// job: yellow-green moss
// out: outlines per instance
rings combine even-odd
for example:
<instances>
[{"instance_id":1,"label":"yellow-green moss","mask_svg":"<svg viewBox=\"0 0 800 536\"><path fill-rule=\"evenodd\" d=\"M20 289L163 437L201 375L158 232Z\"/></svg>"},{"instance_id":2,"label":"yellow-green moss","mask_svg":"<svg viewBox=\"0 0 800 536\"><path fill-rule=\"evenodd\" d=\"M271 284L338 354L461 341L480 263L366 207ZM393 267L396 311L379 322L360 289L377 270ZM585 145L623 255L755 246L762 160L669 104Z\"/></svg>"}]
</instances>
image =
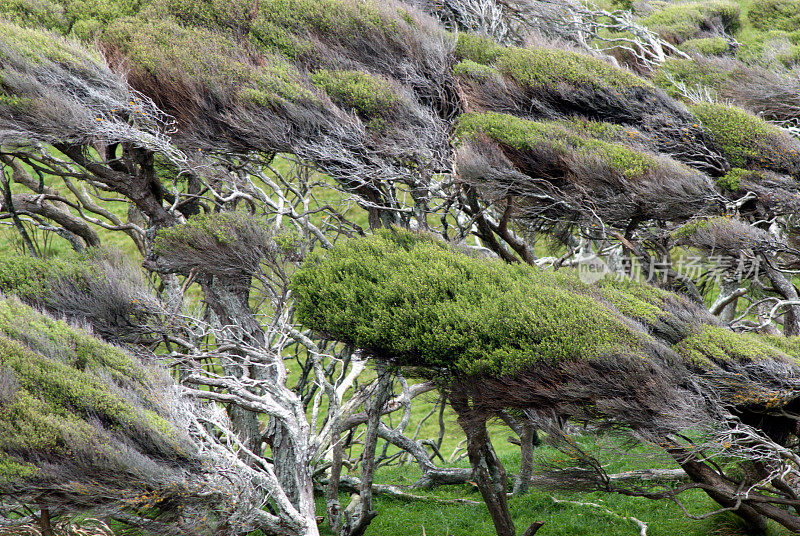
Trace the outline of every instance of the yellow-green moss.
<instances>
[{"instance_id":1,"label":"yellow-green moss","mask_svg":"<svg viewBox=\"0 0 800 536\"><path fill-rule=\"evenodd\" d=\"M24 109L30 106L33 102L33 100L29 98L6 94L0 92L0 107L6 107L16 109Z\"/></svg>"},{"instance_id":2,"label":"yellow-green moss","mask_svg":"<svg viewBox=\"0 0 800 536\"><path fill-rule=\"evenodd\" d=\"M377 39L398 40L401 29L414 26L412 18L403 10L384 8L372 0L360 2L348 2L340 0L269 0L260 3L259 8L252 20L248 21L249 39L259 48L269 50L277 50L291 59L307 58L314 55L318 42L313 36L321 36L326 40L333 40L347 46L349 40L369 35L375 35Z\"/></svg>"},{"instance_id":3,"label":"yellow-green moss","mask_svg":"<svg viewBox=\"0 0 800 536\"><path fill-rule=\"evenodd\" d=\"M86 277L91 277L93 271L86 255L74 254L68 254L64 256L46 260L23 255L8 255L0 259L0 291L16 294L26 301L40 303L44 300L56 280L62 279L79 280Z\"/></svg>"},{"instance_id":4,"label":"yellow-green moss","mask_svg":"<svg viewBox=\"0 0 800 536\"><path fill-rule=\"evenodd\" d=\"M48 0L0 0L0 12L5 20L24 26L65 32L67 27L67 20L63 12L63 7L59 3Z\"/></svg>"},{"instance_id":5,"label":"yellow-green moss","mask_svg":"<svg viewBox=\"0 0 800 536\"><path fill-rule=\"evenodd\" d=\"M462 60L467 60L484 65L491 65L496 59L502 55L504 47L489 39L476 34L462 32L457 34L457 38L455 50L456 57Z\"/></svg>"}]
</instances>

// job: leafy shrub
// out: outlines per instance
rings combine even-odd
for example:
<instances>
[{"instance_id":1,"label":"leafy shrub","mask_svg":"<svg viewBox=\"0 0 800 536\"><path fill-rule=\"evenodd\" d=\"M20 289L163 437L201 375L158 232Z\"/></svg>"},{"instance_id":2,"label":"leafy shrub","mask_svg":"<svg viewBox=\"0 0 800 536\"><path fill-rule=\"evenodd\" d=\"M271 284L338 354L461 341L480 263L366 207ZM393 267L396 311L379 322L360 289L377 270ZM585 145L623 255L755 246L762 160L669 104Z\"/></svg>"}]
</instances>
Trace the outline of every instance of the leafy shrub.
<instances>
[{"instance_id":1,"label":"leafy shrub","mask_svg":"<svg viewBox=\"0 0 800 536\"><path fill-rule=\"evenodd\" d=\"M264 260L292 259L297 261L298 237L290 233L275 235L260 221L243 213L226 212L195 215L185 223L162 229L157 232L153 248L159 270L189 274L194 273L235 278L248 278L257 272Z\"/></svg>"},{"instance_id":2,"label":"leafy shrub","mask_svg":"<svg viewBox=\"0 0 800 536\"><path fill-rule=\"evenodd\" d=\"M579 134L567 127L567 123L529 121L506 114L487 113L483 114L466 114L461 117L456 132L456 136L474 137L482 134L499 143L517 149L534 149L543 145L548 145L565 155L572 151L577 152L587 158L598 158L610 168L629 179L642 176L655 169L657 164L651 156L631 149L619 143L609 142L589 136ZM604 124L595 122L576 122L575 124L585 132L595 135L610 135L624 128L613 125L599 126Z\"/></svg>"},{"instance_id":3,"label":"leafy shrub","mask_svg":"<svg viewBox=\"0 0 800 536\"><path fill-rule=\"evenodd\" d=\"M694 59L686 59L670 58L661 64L653 76L653 82L667 92L670 96L679 97L680 93L672 81L683 82L687 87L692 88L699 86L715 90L719 89L736 74L707 62L699 62Z\"/></svg>"},{"instance_id":4,"label":"leafy shrub","mask_svg":"<svg viewBox=\"0 0 800 536\"><path fill-rule=\"evenodd\" d=\"M676 350L686 358L696 364L707 365L713 360L724 362L731 359L743 361L756 361L768 359L791 359L781 348L769 343L770 339L754 334L737 334L721 327L708 325L700 328L693 334L675 346Z\"/></svg>"},{"instance_id":5,"label":"leafy shrub","mask_svg":"<svg viewBox=\"0 0 800 536\"><path fill-rule=\"evenodd\" d=\"M749 171L741 168L732 168L729 172L722 176L715 179L716 184L725 190L735 192L740 190L742 178L749 174Z\"/></svg>"},{"instance_id":6,"label":"leafy shrub","mask_svg":"<svg viewBox=\"0 0 800 536\"><path fill-rule=\"evenodd\" d=\"M98 335L115 340L135 340L141 343L141 338L163 329L162 307L150 292L142 277L141 271L117 251L89 249L83 253L74 253L50 259L42 259L21 255L8 255L0 261L0 292L14 295L30 305L44 309L55 315L64 316L76 321L89 323Z\"/></svg>"},{"instance_id":7,"label":"leafy shrub","mask_svg":"<svg viewBox=\"0 0 800 536\"><path fill-rule=\"evenodd\" d=\"M643 18L640 22L668 39L678 43L685 41L695 36L702 30L713 30L717 24L721 25L720 29L732 34L740 27L740 8L735 2L722 0L712 0L703 2L684 2L672 4L667 4L662 8Z\"/></svg>"},{"instance_id":8,"label":"leafy shrub","mask_svg":"<svg viewBox=\"0 0 800 536\"><path fill-rule=\"evenodd\" d=\"M170 76L185 83L190 87L200 85L209 92L222 99L239 96L246 101L263 106L279 103L284 100L295 101L299 100L314 101L313 93L305 86L302 78L296 67L277 54L266 55L258 66L247 60L246 52L234 38L200 27L183 27L170 20L152 20L143 25L139 19L127 18L118 20L109 27L105 34L105 40L112 42L138 66L156 77Z\"/></svg>"},{"instance_id":9,"label":"leafy shrub","mask_svg":"<svg viewBox=\"0 0 800 536\"><path fill-rule=\"evenodd\" d=\"M679 46L680 50L690 53L693 52L709 55L722 55L729 51L730 47L727 40L722 37L713 37L709 38L691 39L686 41Z\"/></svg>"},{"instance_id":10,"label":"leafy shrub","mask_svg":"<svg viewBox=\"0 0 800 536\"><path fill-rule=\"evenodd\" d=\"M64 15L62 6L59 3L48 0L0 0L0 12L2 12L6 20L13 22L22 26L33 26L46 29L58 31L66 31L67 25L67 20Z\"/></svg>"},{"instance_id":11,"label":"leafy shrub","mask_svg":"<svg viewBox=\"0 0 800 536\"><path fill-rule=\"evenodd\" d=\"M538 47L533 48L503 47L485 38L470 34L459 34L456 49L456 56L460 59L494 67L523 86L538 87L557 84L561 82L577 86L586 86L596 88L612 88L618 90L624 90L636 87L649 87L650 83L626 70L615 67L601 60L582 54L559 49Z\"/></svg>"},{"instance_id":12,"label":"leafy shrub","mask_svg":"<svg viewBox=\"0 0 800 536\"><path fill-rule=\"evenodd\" d=\"M307 326L406 365L420 365L469 374L510 374L538 363L640 353L643 336L633 331L610 309L589 296L574 292L586 287L573 272L546 272L532 267L473 258L429 237L389 230L367 238L349 241L311 259L295 275L292 282L299 318Z\"/></svg>"},{"instance_id":13,"label":"leafy shrub","mask_svg":"<svg viewBox=\"0 0 800 536\"><path fill-rule=\"evenodd\" d=\"M780 30L791 32L800 28L800 0L760 0L753 3L748 12L748 19L755 28L766 31L771 30Z\"/></svg>"},{"instance_id":14,"label":"leafy shrub","mask_svg":"<svg viewBox=\"0 0 800 536\"><path fill-rule=\"evenodd\" d=\"M572 270L547 271L534 267L475 258L430 236L390 229L365 238L338 243L334 249L312 255L291 280L299 320L308 327L402 365L422 366L452 373L494 377L522 374L537 367L554 367L571 360L584 361L618 357L655 358L662 351L653 346L653 338L625 318L632 318L649 326L648 332L668 334L677 352L687 363L705 370L734 361L748 363L766 359L786 361L797 355L798 338L777 344L767 336L737 334L714 325L712 317L676 295L642 283L606 278L593 285L582 282ZM686 236L712 224L702 219L682 231Z\"/></svg>"},{"instance_id":15,"label":"leafy shrub","mask_svg":"<svg viewBox=\"0 0 800 536\"><path fill-rule=\"evenodd\" d=\"M389 115L399 100L399 97L387 81L372 75L356 71L346 70L342 71L322 69L314 72L311 76L312 83L316 86L322 88L334 101L346 108L352 108L356 110L363 116L369 118L377 116Z\"/></svg>"},{"instance_id":16,"label":"leafy shrub","mask_svg":"<svg viewBox=\"0 0 800 536\"><path fill-rule=\"evenodd\" d=\"M737 58L744 62L761 64L769 67L776 63L786 66L792 66L800 61L800 29L791 32L780 30L775 30L759 32L754 32L753 36L743 41L737 52Z\"/></svg>"},{"instance_id":17,"label":"leafy shrub","mask_svg":"<svg viewBox=\"0 0 800 536\"><path fill-rule=\"evenodd\" d=\"M86 332L41 314L15 300L0 297L0 491L13 489L17 499L33 496L44 504L54 502L93 507L125 500L137 491L143 494L152 485L164 487L155 492L166 496L186 491L179 466L190 467L193 449L187 437L170 419L166 395L168 380L163 371L143 364L120 349L99 341ZM66 478L70 485L56 486Z\"/></svg>"},{"instance_id":18,"label":"leafy shrub","mask_svg":"<svg viewBox=\"0 0 800 536\"><path fill-rule=\"evenodd\" d=\"M487 78L499 76L499 72L496 68L467 59L459 62L453 67L453 74L458 77L461 76L478 80L482 80Z\"/></svg>"},{"instance_id":19,"label":"leafy shrub","mask_svg":"<svg viewBox=\"0 0 800 536\"><path fill-rule=\"evenodd\" d=\"M702 103L690 107L691 111L714 136L721 147L724 155L734 167L745 168L759 168L790 172L800 169L800 146L786 134L779 129L737 107L711 103Z\"/></svg>"}]
</instances>

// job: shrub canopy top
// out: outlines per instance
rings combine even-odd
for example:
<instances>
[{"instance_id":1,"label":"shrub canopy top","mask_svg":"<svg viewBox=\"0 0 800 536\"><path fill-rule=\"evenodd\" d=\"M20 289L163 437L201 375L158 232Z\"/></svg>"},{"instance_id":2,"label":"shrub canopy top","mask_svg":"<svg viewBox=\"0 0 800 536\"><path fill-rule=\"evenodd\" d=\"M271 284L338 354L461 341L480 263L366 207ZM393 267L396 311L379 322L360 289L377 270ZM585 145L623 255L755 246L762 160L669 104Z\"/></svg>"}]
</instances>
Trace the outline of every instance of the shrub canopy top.
<instances>
[{"instance_id":1,"label":"shrub canopy top","mask_svg":"<svg viewBox=\"0 0 800 536\"><path fill-rule=\"evenodd\" d=\"M313 329L400 364L432 368L461 375L492 376L515 375L538 365L553 366L569 361L605 359L662 360L666 356L703 371L734 362L745 363L766 359L796 365L796 342L792 337L779 344L767 337L736 334L720 328L709 314L674 294L633 282L606 278L593 285L582 281L574 270L553 271L479 258L447 245L431 236L387 229L371 237L347 241L322 254L314 255L295 275L292 282L299 320Z\"/></svg>"}]
</instances>

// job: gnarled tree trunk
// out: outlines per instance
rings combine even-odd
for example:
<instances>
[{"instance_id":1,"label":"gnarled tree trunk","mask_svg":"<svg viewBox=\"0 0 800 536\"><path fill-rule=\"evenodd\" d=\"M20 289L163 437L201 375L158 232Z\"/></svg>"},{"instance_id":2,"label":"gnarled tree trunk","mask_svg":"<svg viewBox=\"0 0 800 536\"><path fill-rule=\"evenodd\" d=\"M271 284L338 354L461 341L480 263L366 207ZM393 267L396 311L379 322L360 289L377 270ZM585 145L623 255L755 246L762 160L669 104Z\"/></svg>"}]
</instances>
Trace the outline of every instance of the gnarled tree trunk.
<instances>
[{"instance_id":1,"label":"gnarled tree trunk","mask_svg":"<svg viewBox=\"0 0 800 536\"><path fill-rule=\"evenodd\" d=\"M462 393L451 392L450 397L452 406L458 416L458 422L464 431L467 439L467 452L473 471L473 476L477 485L488 508L498 536L515 536L516 530L507 504L507 479L505 469L494 451L486 426L486 417L471 407L467 396Z\"/></svg>"}]
</instances>

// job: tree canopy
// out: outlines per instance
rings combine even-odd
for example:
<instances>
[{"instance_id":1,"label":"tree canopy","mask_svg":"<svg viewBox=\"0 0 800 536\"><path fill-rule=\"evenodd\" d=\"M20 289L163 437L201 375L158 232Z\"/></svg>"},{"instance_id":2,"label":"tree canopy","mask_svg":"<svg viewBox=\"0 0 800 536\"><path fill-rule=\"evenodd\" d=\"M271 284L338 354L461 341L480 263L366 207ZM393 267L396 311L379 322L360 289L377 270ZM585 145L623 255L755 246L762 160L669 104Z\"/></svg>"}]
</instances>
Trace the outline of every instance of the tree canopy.
<instances>
[{"instance_id":1,"label":"tree canopy","mask_svg":"<svg viewBox=\"0 0 800 536\"><path fill-rule=\"evenodd\" d=\"M501 536L516 533L507 503L505 474L486 422L497 416L520 438L521 467L513 489L521 494L532 480L534 430L568 455L570 465L540 475L551 483L675 501L696 488L764 533L768 519L800 532L797 380L800 355L800 235L800 44L796 0L743 1L505 0L0 0L0 410L0 524L38 524L47 536L49 520L98 511L109 520L162 534L200 531L206 518L209 532L319 536L316 498L324 488L327 525L336 536L363 536L374 516L375 469L413 459L421 472L417 487L476 481ZM589 434L618 433L683 470L681 483L619 483L596 454L582 450L572 436L576 422ZM445 435L445 401L458 416L472 468L437 465ZM437 389L440 428L432 439L409 433L412 398ZM343 509L339 497L346 486L357 492Z\"/></svg>"}]
</instances>

